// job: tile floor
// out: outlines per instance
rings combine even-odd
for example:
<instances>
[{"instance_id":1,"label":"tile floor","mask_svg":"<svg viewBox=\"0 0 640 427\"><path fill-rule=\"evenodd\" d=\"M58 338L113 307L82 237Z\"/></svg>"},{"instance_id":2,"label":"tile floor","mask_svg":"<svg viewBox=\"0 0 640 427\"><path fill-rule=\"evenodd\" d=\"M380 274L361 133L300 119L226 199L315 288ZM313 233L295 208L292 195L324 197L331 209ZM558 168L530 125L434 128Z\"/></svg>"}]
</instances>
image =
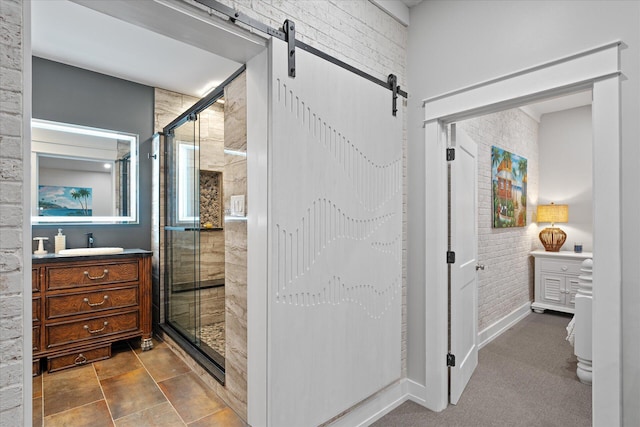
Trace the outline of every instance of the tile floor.
<instances>
[{"instance_id":1,"label":"tile floor","mask_svg":"<svg viewBox=\"0 0 640 427\"><path fill-rule=\"evenodd\" d=\"M154 348L150 351L143 352L132 344L124 342L112 345L112 358L81 367L41 375L33 378L33 426L68 426L72 427L129 426L182 426L197 427L202 426L247 427L245 423L164 343L154 339Z\"/></svg>"}]
</instances>

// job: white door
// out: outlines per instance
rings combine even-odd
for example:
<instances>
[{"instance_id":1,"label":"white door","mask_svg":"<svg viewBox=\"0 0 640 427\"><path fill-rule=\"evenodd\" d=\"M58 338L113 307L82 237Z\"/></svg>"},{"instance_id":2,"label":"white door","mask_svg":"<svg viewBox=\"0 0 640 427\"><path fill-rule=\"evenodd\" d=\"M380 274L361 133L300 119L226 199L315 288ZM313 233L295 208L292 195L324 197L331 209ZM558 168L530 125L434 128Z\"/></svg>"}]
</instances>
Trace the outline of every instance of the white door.
<instances>
[{"instance_id":1,"label":"white door","mask_svg":"<svg viewBox=\"0 0 640 427\"><path fill-rule=\"evenodd\" d=\"M450 403L456 405L478 363L477 330L477 238L477 144L459 128L451 124L451 141L455 148L455 160L451 161L451 202L450 206L451 224L451 250L455 252L455 262L451 264L450 301L450 351L455 357L455 366L450 368Z\"/></svg>"},{"instance_id":2,"label":"white door","mask_svg":"<svg viewBox=\"0 0 640 427\"><path fill-rule=\"evenodd\" d=\"M268 375L268 426L291 427L320 425L401 378L402 233L402 115L392 116L392 92L302 49L296 49L296 78L288 77L287 45L273 39L271 66L271 138L269 148L269 214Z\"/></svg>"}]
</instances>

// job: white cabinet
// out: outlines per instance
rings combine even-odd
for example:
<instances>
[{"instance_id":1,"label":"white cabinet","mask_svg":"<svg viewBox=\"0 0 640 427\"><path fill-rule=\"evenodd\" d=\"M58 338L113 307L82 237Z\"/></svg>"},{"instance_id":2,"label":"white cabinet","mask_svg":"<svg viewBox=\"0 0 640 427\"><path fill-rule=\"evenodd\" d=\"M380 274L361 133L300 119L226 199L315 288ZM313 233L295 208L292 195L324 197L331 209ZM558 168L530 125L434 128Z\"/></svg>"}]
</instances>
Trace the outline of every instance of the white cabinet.
<instances>
[{"instance_id":1,"label":"white cabinet","mask_svg":"<svg viewBox=\"0 0 640 427\"><path fill-rule=\"evenodd\" d=\"M546 309L571 313L575 311L575 296L578 289L581 264L585 259L592 258L593 254L588 252L578 253L567 251L554 252L540 251L534 251L530 253L535 257L534 296L534 301L531 306L536 313L543 313Z\"/></svg>"}]
</instances>

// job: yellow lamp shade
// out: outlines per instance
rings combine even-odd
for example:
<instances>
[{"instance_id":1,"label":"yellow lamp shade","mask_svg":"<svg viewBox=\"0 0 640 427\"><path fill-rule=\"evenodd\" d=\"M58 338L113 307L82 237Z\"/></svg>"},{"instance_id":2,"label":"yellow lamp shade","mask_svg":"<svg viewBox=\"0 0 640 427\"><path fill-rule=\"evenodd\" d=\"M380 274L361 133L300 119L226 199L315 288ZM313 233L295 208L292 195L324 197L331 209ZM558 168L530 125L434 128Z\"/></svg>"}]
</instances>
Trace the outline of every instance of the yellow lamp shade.
<instances>
[{"instance_id":1,"label":"yellow lamp shade","mask_svg":"<svg viewBox=\"0 0 640 427\"><path fill-rule=\"evenodd\" d=\"M537 223L564 223L568 222L568 205L557 205L553 203L547 205L539 205L537 208Z\"/></svg>"},{"instance_id":2,"label":"yellow lamp shade","mask_svg":"<svg viewBox=\"0 0 640 427\"><path fill-rule=\"evenodd\" d=\"M551 223L552 227L548 227L542 230L539 235L540 240L546 251L554 252L558 252L566 240L566 233L559 228L553 226L556 223L564 223L568 222L568 205L557 205L553 203L547 205L539 205L537 208L537 223Z\"/></svg>"}]
</instances>

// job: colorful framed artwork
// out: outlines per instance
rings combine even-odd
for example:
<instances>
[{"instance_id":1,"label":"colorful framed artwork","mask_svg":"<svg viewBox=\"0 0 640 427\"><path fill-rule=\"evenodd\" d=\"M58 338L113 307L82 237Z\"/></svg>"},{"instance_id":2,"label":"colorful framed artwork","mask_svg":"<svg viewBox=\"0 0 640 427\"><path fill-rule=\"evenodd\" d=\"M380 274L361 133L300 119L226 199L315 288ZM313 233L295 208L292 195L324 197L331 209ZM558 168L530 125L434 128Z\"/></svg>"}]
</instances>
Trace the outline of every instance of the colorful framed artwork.
<instances>
[{"instance_id":1,"label":"colorful framed artwork","mask_svg":"<svg viewBox=\"0 0 640 427\"><path fill-rule=\"evenodd\" d=\"M527 186L527 159L497 147L493 146L491 152L491 170L493 207L492 212L493 228L499 228L522 227L526 226Z\"/></svg>"},{"instance_id":2,"label":"colorful framed artwork","mask_svg":"<svg viewBox=\"0 0 640 427\"><path fill-rule=\"evenodd\" d=\"M39 216L92 216L92 188L40 185L38 191L38 212Z\"/></svg>"}]
</instances>

